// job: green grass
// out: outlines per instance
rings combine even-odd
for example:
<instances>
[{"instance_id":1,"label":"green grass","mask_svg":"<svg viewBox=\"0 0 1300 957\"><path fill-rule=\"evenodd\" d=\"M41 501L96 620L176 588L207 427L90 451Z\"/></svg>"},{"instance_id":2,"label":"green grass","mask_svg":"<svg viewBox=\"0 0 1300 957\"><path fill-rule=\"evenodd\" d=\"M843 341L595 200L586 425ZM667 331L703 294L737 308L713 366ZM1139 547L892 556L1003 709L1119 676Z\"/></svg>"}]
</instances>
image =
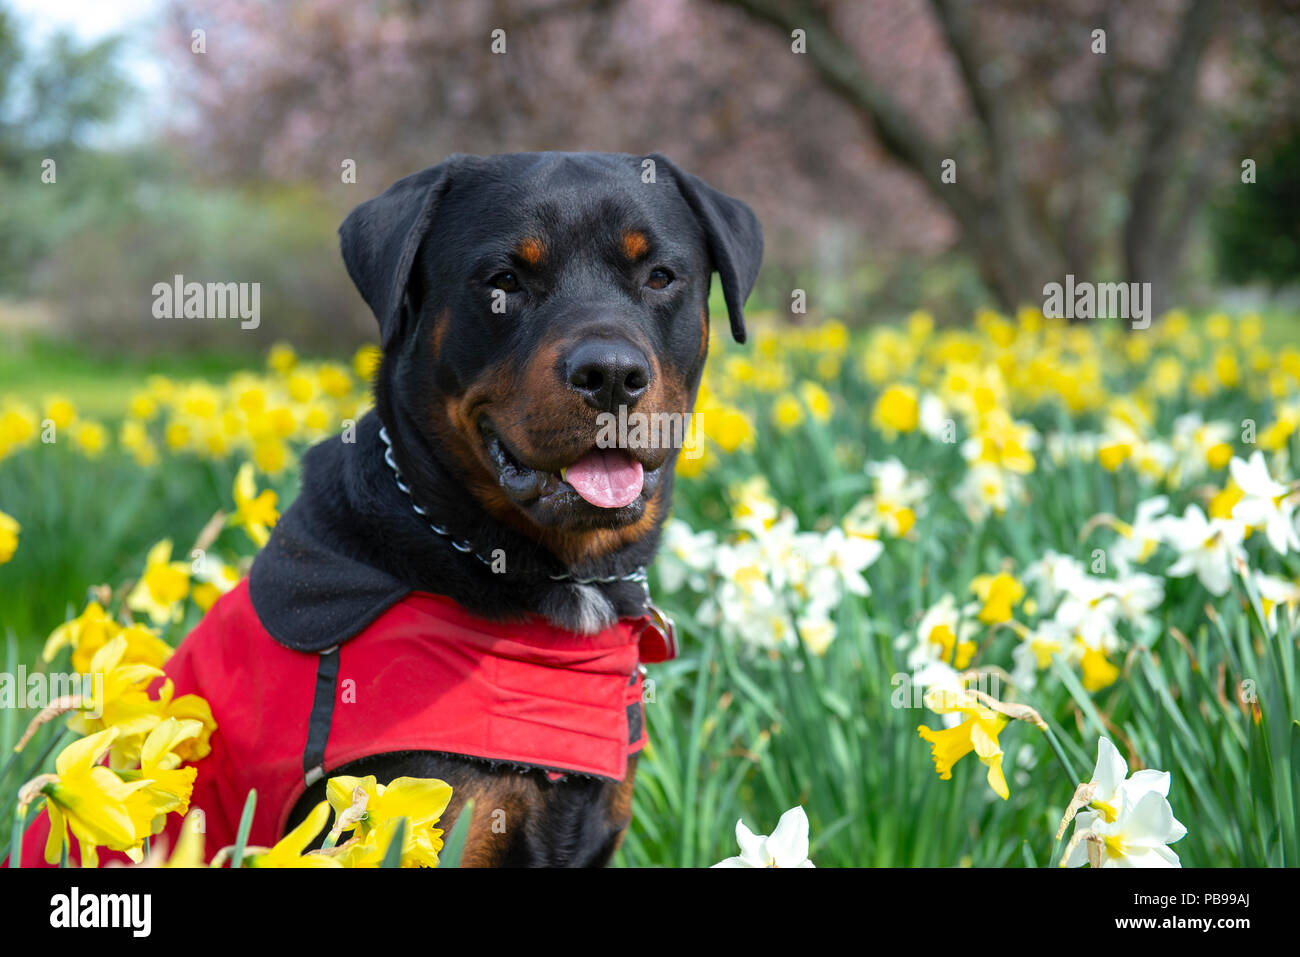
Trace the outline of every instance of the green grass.
<instances>
[{"instance_id":1,"label":"green grass","mask_svg":"<svg viewBox=\"0 0 1300 957\"><path fill-rule=\"evenodd\" d=\"M217 380L257 362L257 358L235 353L223 354L209 352L161 353L145 356L124 355L105 357L74 342L12 332L0 332L0 398L11 395L35 406L54 393L72 400L84 414L93 417L116 417L123 414L130 395L150 375L159 374L175 378Z\"/></svg>"}]
</instances>

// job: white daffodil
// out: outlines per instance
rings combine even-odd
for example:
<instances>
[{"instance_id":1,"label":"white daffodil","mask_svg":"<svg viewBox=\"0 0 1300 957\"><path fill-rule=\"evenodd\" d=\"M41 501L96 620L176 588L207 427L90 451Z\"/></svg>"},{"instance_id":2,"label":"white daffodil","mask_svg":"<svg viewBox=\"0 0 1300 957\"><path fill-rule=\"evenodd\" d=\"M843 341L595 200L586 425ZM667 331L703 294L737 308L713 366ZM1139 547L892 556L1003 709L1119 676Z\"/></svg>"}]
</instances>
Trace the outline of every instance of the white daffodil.
<instances>
[{"instance_id":1,"label":"white daffodil","mask_svg":"<svg viewBox=\"0 0 1300 957\"><path fill-rule=\"evenodd\" d=\"M1160 606L1164 599L1164 581L1157 576L1141 573L1133 573L1124 575L1109 583L1109 591L1120 617L1129 622L1135 629L1145 630L1151 626L1152 620L1151 612Z\"/></svg>"},{"instance_id":2,"label":"white daffodil","mask_svg":"<svg viewBox=\"0 0 1300 957\"><path fill-rule=\"evenodd\" d=\"M981 522L992 514L1001 515L1006 511L1012 500L1020 497L1023 490L1023 481L1019 475L994 465L979 463L970 467L954 492L954 496L972 521Z\"/></svg>"},{"instance_id":3,"label":"white daffodil","mask_svg":"<svg viewBox=\"0 0 1300 957\"><path fill-rule=\"evenodd\" d=\"M863 596L870 595L870 589L863 575L866 569L875 562L883 550L882 543L873 539L846 535L842 529L836 527L821 535L813 533L801 537L805 557L813 580L820 576L833 581L846 592Z\"/></svg>"},{"instance_id":4,"label":"white daffodil","mask_svg":"<svg viewBox=\"0 0 1300 957\"><path fill-rule=\"evenodd\" d=\"M976 636L982 628L975 617L979 606L971 602L963 609L959 608L954 597L949 593L924 612L915 634L915 642L908 656L908 666L914 670L936 661L946 663L959 671L966 668L977 649Z\"/></svg>"},{"instance_id":5,"label":"white daffodil","mask_svg":"<svg viewBox=\"0 0 1300 957\"><path fill-rule=\"evenodd\" d=\"M1116 627L1120 609L1112 590L1113 582L1085 574L1074 582L1070 593L1064 597L1054 616L1056 622L1078 638L1084 646L1105 653L1111 653L1119 647L1119 638Z\"/></svg>"},{"instance_id":6,"label":"white daffodil","mask_svg":"<svg viewBox=\"0 0 1300 957\"><path fill-rule=\"evenodd\" d=\"M1075 867L1095 861L1099 867L1147 868L1181 867L1178 855L1166 845L1180 840L1186 833L1186 828L1174 818L1170 803L1158 793L1148 792L1136 801L1126 796L1116 820L1107 823L1100 814L1081 812L1076 819L1077 835L1085 835L1071 851L1066 866Z\"/></svg>"},{"instance_id":7,"label":"white daffodil","mask_svg":"<svg viewBox=\"0 0 1300 957\"><path fill-rule=\"evenodd\" d=\"M1013 664L1012 681L1015 687L1023 691L1033 690L1037 682L1037 672L1046 669L1057 654L1067 653L1072 646L1072 631L1055 620L1045 619L1032 628L1019 627L1021 642L1012 651Z\"/></svg>"},{"instance_id":8,"label":"white daffodil","mask_svg":"<svg viewBox=\"0 0 1300 957\"><path fill-rule=\"evenodd\" d=\"M1170 776L1168 772L1147 769L1138 771L1129 777L1127 763L1120 752L1108 738L1100 737L1098 743L1098 757L1089 783L1097 786L1089 805L1090 810L1100 813L1106 821L1111 822L1117 818L1122 808L1123 799L1126 795L1135 802L1149 792L1155 792L1167 798L1170 785Z\"/></svg>"},{"instance_id":9,"label":"white daffodil","mask_svg":"<svg viewBox=\"0 0 1300 957\"><path fill-rule=\"evenodd\" d=\"M1197 505L1188 505L1182 518L1167 516L1162 520L1164 539L1180 556L1168 572L1169 577L1184 577L1195 574L1206 589L1216 596L1221 596L1229 590L1231 582L1231 561L1239 552L1244 536L1245 527L1240 521L1220 519L1209 520Z\"/></svg>"},{"instance_id":10,"label":"white daffodil","mask_svg":"<svg viewBox=\"0 0 1300 957\"><path fill-rule=\"evenodd\" d=\"M1242 497L1233 508L1232 518L1248 526L1262 528L1271 546L1280 554L1286 554L1289 549L1300 550L1300 542L1295 525L1295 493L1291 487L1275 480L1270 474L1262 452L1257 449L1247 462L1235 457L1229 462L1232 479L1241 490Z\"/></svg>"},{"instance_id":11,"label":"white daffodil","mask_svg":"<svg viewBox=\"0 0 1300 957\"><path fill-rule=\"evenodd\" d=\"M928 392L922 395L919 405L919 430L932 440L946 443L955 441L955 422L954 417L943 401L935 394Z\"/></svg>"},{"instance_id":12,"label":"white daffodil","mask_svg":"<svg viewBox=\"0 0 1300 957\"><path fill-rule=\"evenodd\" d=\"M736 839L741 851L740 855L723 860L712 867L739 868L811 868L816 866L808 859L809 847L809 823L806 814L801 806L796 806L782 815L776 828L770 836L756 835L747 828L741 819L736 822Z\"/></svg>"},{"instance_id":13,"label":"white daffodil","mask_svg":"<svg viewBox=\"0 0 1300 957\"><path fill-rule=\"evenodd\" d=\"M800 617L797 623L799 637L810 652L816 655L823 655L836 636L837 630L834 621L820 609L815 609L809 613Z\"/></svg>"},{"instance_id":14,"label":"white daffodil","mask_svg":"<svg viewBox=\"0 0 1300 957\"><path fill-rule=\"evenodd\" d=\"M1300 586L1295 582L1261 573L1255 573L1253 579L1260 595L1261 605L1269 631L1276 634L1278 625L1278 609L1283 606L1293 610L1300 604Z\"/></svg>"},{"instance_id":15,"label":"white daffodil","mask_svg":"<svg viewBox=\"0 0 1300 957\"><path fill-rule=\"evenodd\" d=\"M1227 463L1232 453L1232 440L1236 433L1232 423L1225 421L1205 422L1200 413L1194 412L1177 417L1174 422L1171 446L1178 455L1178 478L1180 482L1187 482L1206 472L1208 468L1220 469Z\"/></svg>"},{"instance_id":16,"label":"white daffodil","mask_svg":"<svg viewBox=\"0 0 1300 957\"><path fill-rule=\"evenodd\" d=\"M1072 556L1048 550L1043 557L1026 568L1023 579L1026 584L1034 583L1038 605L1043 610L1053 608L1062 596L1071 592L1079 581L1087 577L1086 569L1077 559Z\"/></svg>"},{"instance_id":17,"label":"white daffodil","mask_svg":"<svg viewBox=\"0 0 1300 957\"><path fill-rule=\"evenodd\" d=\"M799 532L797 520L792 512L786 509L779 512L779 517L764 530L751 532L762 563L774 588L779 591L792 586L796 588L808 578L809 567L807 542Z\"/></svg>"},{"instance_id":18,"label":"white daffodil","mask_svg":"<svg viewBox=\"0 0 1300 957\"><path fill-rule=\"evenodd\" d=\"M664 524L658 561L656 565L660 583L666 593L673 593L685 586L696 592L703 592L707 586L709 572L713 566L717 544L717 533L712 531L694 532L686 522L673 518Z\"/></svg>"},{"instance_id":19,"label":"white daffodil","mask_svg":"<svg viewBox=\"0 0 1300 957\"><path fill-rule=\"evenodd\" d=\"M1089 784L1094 789L1087 806L1075 819L1075 831L1065 865L1074 867L1089 863L1103 867L1180 867L1178 855L1166 846L1185 836L1186 828L1175 819L1167 799L1170 783L1169 772L1141 770L1128 777L1128 765L1110 740L1102 736L1099 740L1097 762Z\"/></svg>"},{"instance_id":20,"label":"white daffodil","mask_svg":"<svg viewBox=\"0 0 1300 957\"><path fill-rule=\"evenodd\" d=\"M1168 507L1167 496L1156 496L1141 502L1136 506L1134 521L1130 524L1120 522L1116 529L1121 535L1111 552L1118 562L1143 564L1153 556L1162 539L1161 521Z\"/></svg>"},{"instance_id":21,"label":"white daffodil","mask_svg":"<svg viewBox=\"0 0 1300 957\"><path fill-rule=\"evenodd\" d=\"M883 533L893 537L903 536L913 528L929 491L929 484L927 480L908 471L898 459L893 458L878 462L868 463L865 468L873 480L873 493L859 501L847 514L843 523L844 531L853 536L877 538Z\"/></svg>"},{"instance_id":22,"label":"white daffodil","mask_svg":"<svg viewBox=\"0 0 1300 957\"><path fill-rule=\"evenodd\" d=\"M1165 479L1176 460L1177 455L1170 444L1158 438L1153 438L1139 444L1134 448L1131 459L1132 465L1140 477L1149 481L1159 481Z\"/></svg>"},{"instance_id":23,"label":"white daffodil","mask_svg":"<svg viewBox=\"0 0 1300 957\"><path fill-rule=\"evenodd\" d=\"M766 479L761 475L733 485L729 489L729 495L733 502L732 519L736 526L757 535L776 522L780 511L780 506L770 493Z\"/></svg>"}]
</instances>

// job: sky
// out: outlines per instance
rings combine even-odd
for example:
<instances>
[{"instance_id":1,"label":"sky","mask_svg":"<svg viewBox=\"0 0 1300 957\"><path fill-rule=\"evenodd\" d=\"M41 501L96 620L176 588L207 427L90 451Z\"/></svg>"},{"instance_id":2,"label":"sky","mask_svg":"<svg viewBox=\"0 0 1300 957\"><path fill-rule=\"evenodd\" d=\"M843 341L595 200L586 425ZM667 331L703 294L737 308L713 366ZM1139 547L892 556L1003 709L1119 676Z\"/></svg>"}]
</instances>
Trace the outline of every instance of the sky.
<instances>
[{"instance_id":1,"label":"sky","mask_svg":"<svg viewBox=\"0 0 1300 957\"><path fill-rule=\"evenodd\" d=\"M140 92L129 110L125 110L113 128L105 130L95 139L103 145L116 141L133 139L149 127L150 116L162 107L165 90L163 73L156 52L149 46L153 32L149 25L162 8L162 0L0 0L18 18L26 44L38 46L59 29L70 31L77 39L89 43L118 33L125 37L120 62Z\"/></svg>"}]
</instances>

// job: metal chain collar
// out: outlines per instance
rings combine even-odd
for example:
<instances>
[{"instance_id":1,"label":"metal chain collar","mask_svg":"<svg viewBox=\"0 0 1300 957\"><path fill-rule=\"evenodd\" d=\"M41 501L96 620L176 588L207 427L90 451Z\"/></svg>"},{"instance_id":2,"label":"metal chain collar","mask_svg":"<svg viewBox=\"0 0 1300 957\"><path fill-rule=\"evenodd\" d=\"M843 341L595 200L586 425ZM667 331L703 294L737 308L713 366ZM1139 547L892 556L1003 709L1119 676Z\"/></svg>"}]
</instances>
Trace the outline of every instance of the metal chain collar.
<instances>
[{"instance_id":1,"label":"metal chain collar","mask_svg":"<svg viewBox=\"0 0 1300 957\"><path fill-rule=\"evenodd\" d=\"M446 528L430 520L425 509L415 502L409 486L404 482L394 457L392 443L385 426L381 426L379 435L386 447L384 459L394 475L397 487L407 498L414 512L423 519L433 532L446 539L450 545L458 551L472 556L491 569L494 561L479 553L470 542L457 538ZM607 584L619 582L638 582L645 586L648 594L647 575L645 567L640 567L632 572L604 577L579 578L567 573L547 576L554 581L565 581L577 584Z\"/></svg>"}]
</instances>

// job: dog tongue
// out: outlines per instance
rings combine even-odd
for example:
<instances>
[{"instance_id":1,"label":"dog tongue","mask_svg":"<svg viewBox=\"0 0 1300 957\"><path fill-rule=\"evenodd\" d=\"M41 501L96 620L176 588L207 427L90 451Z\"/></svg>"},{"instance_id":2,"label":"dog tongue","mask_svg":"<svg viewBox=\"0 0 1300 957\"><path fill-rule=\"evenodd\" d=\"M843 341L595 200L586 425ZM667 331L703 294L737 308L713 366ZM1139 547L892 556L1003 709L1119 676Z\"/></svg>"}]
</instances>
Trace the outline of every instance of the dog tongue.
<instances>
[{"instance_id":1,"label":"dog tongue","mask_svg":"<svg viewBox=\"0 0 1300 957\"><path fill-rule=\"evenodd\" d=\"M619 508L630 504L640 495L643 484L643 471L641 463L622 451L615 449L595 449L565 470L563 477L578 493L587 502L602 508Z\"/></svg>"}]
</instances>

